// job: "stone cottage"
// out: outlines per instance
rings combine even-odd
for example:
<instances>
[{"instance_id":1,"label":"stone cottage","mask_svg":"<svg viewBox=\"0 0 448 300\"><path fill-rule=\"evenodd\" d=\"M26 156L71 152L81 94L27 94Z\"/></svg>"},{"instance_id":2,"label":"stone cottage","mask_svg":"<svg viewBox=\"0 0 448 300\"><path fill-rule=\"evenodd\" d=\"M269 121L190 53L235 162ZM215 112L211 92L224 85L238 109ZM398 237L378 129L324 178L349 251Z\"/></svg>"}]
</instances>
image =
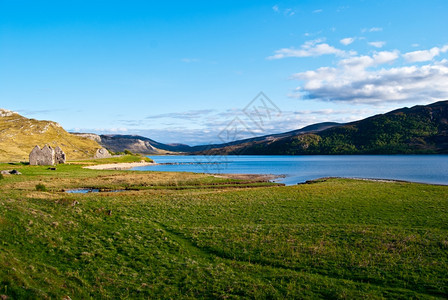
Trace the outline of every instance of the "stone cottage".
<instances>
[{"instance_id":1,"label":"stone cottage","mask_svg":"<svg viewBox=\"0 0 448 300\"><path fill-rule=\"evenodd\" d=\"M50 165L61 164L65 163L66 159L66 155L58 145L54 150L51 146L46 145L41 149L37 144L30 153L29 158L30 165Z\"/></svg>"}]
</instances>

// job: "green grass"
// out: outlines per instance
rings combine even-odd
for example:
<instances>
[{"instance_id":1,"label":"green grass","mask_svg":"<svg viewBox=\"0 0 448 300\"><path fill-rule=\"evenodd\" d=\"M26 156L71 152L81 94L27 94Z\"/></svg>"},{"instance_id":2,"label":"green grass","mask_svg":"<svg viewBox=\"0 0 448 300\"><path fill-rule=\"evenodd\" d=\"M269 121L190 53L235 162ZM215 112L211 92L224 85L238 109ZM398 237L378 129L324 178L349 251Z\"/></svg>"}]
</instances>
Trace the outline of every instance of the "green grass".
<instances>
[{"instance_id":1,"label":"green grass","mask_svg":"<svg viewBox=\"0 0 448 300\"><path fill-rule=\"evenodd\" d=\"M0 169L20 169L22 176L7 175L0 183L0 294L13 298L62 298L69 295L72 299L101 298L310 298L404 298L434 299L447 297L448 291L448 187L406 183L394 183L339 179L331 179L308 185L254 188L257 183L190 173L130 172L85 170L78 165L60 165L55 172L44 167L0 165ZM62 189L87 186L138 189L134 191L77 195L62 193ZM48 192L35 191L37 183L47 186Z\"/></svg>"},{"instance_id":2,"label":"green grass","mask_svg":"<svg viewBox=\"0 0 448 300\"><path fill-rule=\"evenodd\" d=\"M43 192L47 191L46 186L43 184L36 184L35 189L36 187L36 191L45 191Z\"/></svg>"},{"instance_id":3,"label":"green grass","mask_svg":"<svg viewBox=\"0 0 448 300\"><path fill-rule=\"evenodd\" d=\"M153 160L145 156L140 155L136 154L129 154L127 155L123 155L115 157L106 158L100 159L96 159L81 161L83 163L90 162L93 164L100 164L119 163L123 163L144 162L153 162Z\"/></svg>"}]
</instances>

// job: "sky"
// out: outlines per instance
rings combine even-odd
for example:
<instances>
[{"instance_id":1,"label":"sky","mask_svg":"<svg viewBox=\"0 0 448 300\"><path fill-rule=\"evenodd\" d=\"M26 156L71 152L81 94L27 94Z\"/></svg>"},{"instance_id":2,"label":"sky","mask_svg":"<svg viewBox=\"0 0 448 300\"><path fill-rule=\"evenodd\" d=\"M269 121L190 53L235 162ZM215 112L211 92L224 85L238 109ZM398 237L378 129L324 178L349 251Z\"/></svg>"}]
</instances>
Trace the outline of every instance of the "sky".
<instances>
[{"instance_id":1,"label":"sky","mask_svg":"<svg viewBox=\"0 0 448 300\"><path fill-rule=\"evenodd\" d=\"M326 121L349 122L405 106L424 105L448 98L448 0L416 1L412 0L288 1L150 1L81 1L44 1L0 0L0 108L10 109L30 118L56 121L69 131L109 134L131 134L142 135L164 143L183 143L191 145L224 142L245 137L283 132Z\"/></svg>"}]
</instances>

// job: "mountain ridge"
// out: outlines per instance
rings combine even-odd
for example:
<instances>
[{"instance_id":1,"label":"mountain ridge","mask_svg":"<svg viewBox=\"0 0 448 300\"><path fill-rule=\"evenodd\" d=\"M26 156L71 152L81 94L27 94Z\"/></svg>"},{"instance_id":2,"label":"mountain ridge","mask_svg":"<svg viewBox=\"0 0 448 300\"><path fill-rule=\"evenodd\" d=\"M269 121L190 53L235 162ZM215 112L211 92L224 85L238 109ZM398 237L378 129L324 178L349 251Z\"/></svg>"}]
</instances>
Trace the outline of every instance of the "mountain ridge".
<instances>
[{"instance_id":1,"label":"mountain ridge","mask_svg":"<svg viewBox=\"0 0 448 300\"><path fill-rule=\"evenodd\" d=\"M51 121L41 121L26 118L10 110L0 109L0 161L17 161L26 160L31 149L36 145L48 144L52 146L60 146L66 153L69 159L78 159L92 157L96 150L102 146L114 152L122 152L126 150L143 154L161 154L242 155L316 155L339 154L429 154L448 153L448 99L427 105L419 105L397 109L383 114L379 114L360 120L348 123L323 122L309 125L303 128L281 133L265 135L221 144L191 146L183 144L164 144L143 136L133 135L100 135L92 133L67 133L58 123Z\"/></svg>"},{"instance_id":2,"label":"mountain ridge","mask_svg":"<svg viewBox=\"0 0 448 300\"><path fill-rule=\"evenodd\" d=\"M206 152L198 152L194 154L225 155L248 154L257 155L298 155L361 154L441 154L448 153L448 101L444 100L427 105L417 105L410 108L406 107L394 110L383 114L379 114L360 120L325 129L314 133L309 132L283 138L272 142L256 143L249 143L210 149Z\"/></svg>"},{"instance_id":3,"label":"mountain ridge","mask_svg":"<svg viewBox=\"0 0 448 300\"><path fill-rule=\"evenodd\" d=\"M111 135L113 134L100 135L92 133L72 133L72 134L92 139L96 141L104 147L115 152L123 152L124 150L128 150L132 152L144 154L169 154L175 152L179 152L190 153L200 151L205 151L212 148L230 146L250 142L276 139L294 135L299 133L312 132L317 132L332 127L341 125L341 123L329 122L323 122L305 126L305 127L287 132L266 135L255 137L219 144L212 144L192 146L180 143L174 143L166 144L158 142L147 137L136 135Z\"/></svg>"},{"instance_id":4,"label":"mountain ridge","mask_svg":"<svg viewBox=\"0 0 448 300\"><path fill-rule=\"evenodd\" d=\"M385 154L448 153L448 101L444 100L427 105L417 105L410 108L405 107L381 114L374 115L361 120L346 123L324 122L309 125L303 128L281 133L265 135L226 143L191 146L183 144L163 144L146 137L135 135L95 135L101 145L116 152L127 150L144 154L169 154L178 153L198 155L220 155L261 154L283 155L372 154Z\"/></svg>"}]
</instances>

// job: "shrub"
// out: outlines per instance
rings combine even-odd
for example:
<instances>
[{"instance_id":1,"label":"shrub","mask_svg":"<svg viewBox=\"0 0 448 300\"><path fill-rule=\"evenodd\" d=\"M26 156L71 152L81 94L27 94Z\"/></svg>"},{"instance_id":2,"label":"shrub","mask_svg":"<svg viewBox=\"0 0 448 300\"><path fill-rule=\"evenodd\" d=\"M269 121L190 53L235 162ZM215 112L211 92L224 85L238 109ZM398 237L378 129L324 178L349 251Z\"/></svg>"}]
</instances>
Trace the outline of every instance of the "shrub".
<instances>
[{"instance_id":1,"label":"shrub","mask_svg":"<svg viewBox=\"0 0 448 300\"><path fill-rule=\"evenodd\" d=\"M35 188L36 188L37 191L47 191L47 190L44 184L37 184Z\"/></svg>"},{"instance_id":2,"label":"shrub","mask_svg":"<svg viewBox=\"0 0 448 300\"><path fill-rule=\"evenodd\" d=\"M124 154L129 155L134 155L132 152L126 149L124 150Z\"/></svg>"}]
</instances>

